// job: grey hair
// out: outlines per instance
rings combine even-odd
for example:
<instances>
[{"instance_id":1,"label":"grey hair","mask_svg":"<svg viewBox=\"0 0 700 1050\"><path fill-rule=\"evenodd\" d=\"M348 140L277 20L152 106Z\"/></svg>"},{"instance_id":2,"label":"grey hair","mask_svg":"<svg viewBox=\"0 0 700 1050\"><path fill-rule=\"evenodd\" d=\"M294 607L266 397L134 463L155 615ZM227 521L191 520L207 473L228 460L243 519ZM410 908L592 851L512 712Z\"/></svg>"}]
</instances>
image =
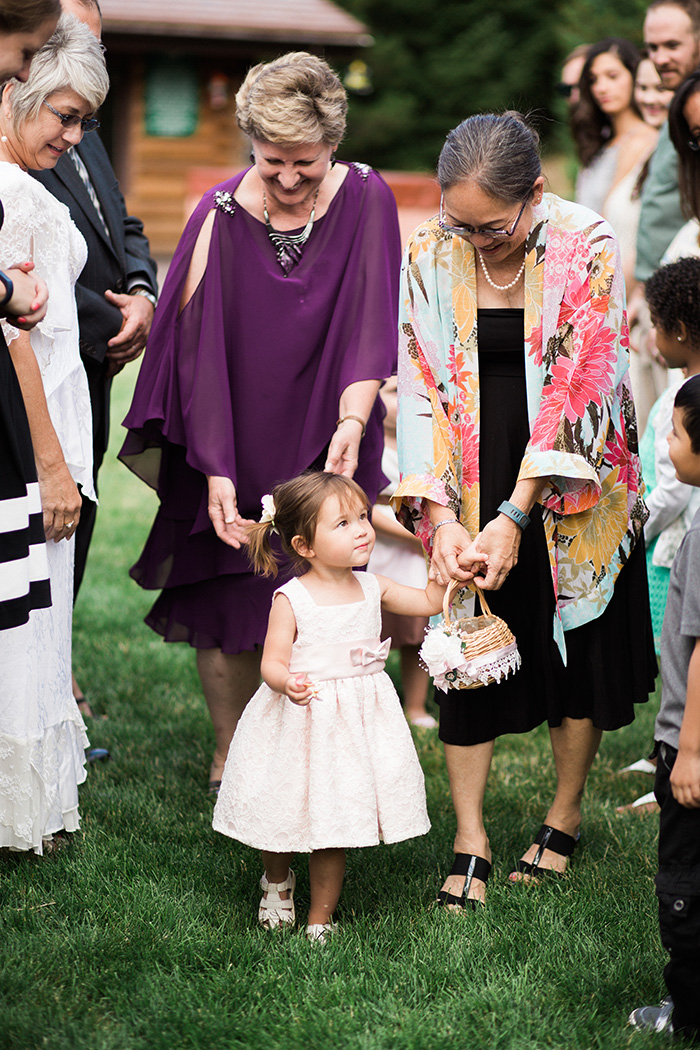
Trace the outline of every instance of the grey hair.
<instances>
[{"instance_id":1,"label":"grey hair","mask_svg":"<svg viewBox=\"0 0 700 1050\"><path fill-rule=\"evenodd\" d=\"M91 111L97 110L103 102L109 89L109 80L102 46L86 26L74 16L65 14L59 19L57 28L53 35L33 58L27 83L10 80L12 87L10 99L12 125L16 133L26 121L34 119L38 114L44 101L54 93L63 90L73 90L85 101Z\"/></svg>"},{"instance_id":2,"label":"grey hair","mask_svg":"<svg viewBox=\"0 0 700 1050\"><path fill-rule=\"evenodd\" d=\"M521 202L527 199L535 181L542 173L539 151L539 136L519 112L508 111L502 114L482 114L469 117L449 133L440 155L437 168L438 181L443 192L462 181L475 181L488 196L511 203Z\"/></svg>"}]
</instances>

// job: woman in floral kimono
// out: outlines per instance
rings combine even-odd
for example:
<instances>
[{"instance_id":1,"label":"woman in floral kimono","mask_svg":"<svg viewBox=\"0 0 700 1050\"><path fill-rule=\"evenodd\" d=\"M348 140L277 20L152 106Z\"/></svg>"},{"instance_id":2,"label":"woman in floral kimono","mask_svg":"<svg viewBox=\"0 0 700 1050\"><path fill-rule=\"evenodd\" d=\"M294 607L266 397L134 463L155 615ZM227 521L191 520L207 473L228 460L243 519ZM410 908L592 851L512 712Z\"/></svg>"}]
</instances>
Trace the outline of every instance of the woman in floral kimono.
<instances>
[{"instance_id":1,"label":"woman in floral kimono","mask_svg":"<svg viewBox=\"0 0 700 1050\"><path fill-rule=\"evenodd\" d=\"M533 880L544 871L563 872L578 837L583 789L603 732L631 723L634 703L646 701L656 673L648 605L642 532L645 515L633 401L630 396L623 278L618 248L610 227L594 212L545 193L536 134L517 113L471 117L450 133L439 159L438 176L443 193L440 215L417 229L408 243L402 271L398 435L401 481L394 500L403 521L420 536L430 556L433 579L474 581L489 592L489 604L514 630L522 657L522 670L504 681L469 695L454 689L440 695L440 723L457 822L454 865L438 898L455 909L483 903L491 856L481 808L496 737L549 723L558 787L543 824L510 880Z\"/></svg>"}]
</instances>

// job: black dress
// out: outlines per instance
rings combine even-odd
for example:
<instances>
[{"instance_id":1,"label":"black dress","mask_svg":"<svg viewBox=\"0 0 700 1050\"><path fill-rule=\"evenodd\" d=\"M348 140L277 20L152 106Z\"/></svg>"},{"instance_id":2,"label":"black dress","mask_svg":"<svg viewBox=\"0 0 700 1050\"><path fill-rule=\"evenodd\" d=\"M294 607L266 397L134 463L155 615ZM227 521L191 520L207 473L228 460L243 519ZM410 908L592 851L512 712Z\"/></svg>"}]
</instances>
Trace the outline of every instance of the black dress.
<instances>
[{"instance_id":1,"label":"black dress","mask_svg":"<svg viewBox=\"0 0 700 1050\"><path fill-rule=\"evenodd\" d=\"M508 733L524 733L547 721L551 727L560 726L563 718L591 718L597 729L612 730L634 721L634 704L645 702L653 689L656 672L643 542L638 542L616 583L613 597L601 617L566 633L567 663L565 667L553 638L554 592L540 507L536 504L530 514L531 524L523 533L518 562L499 591L487 592L490 609L506 621L516 637L522 660L521 670L500 683L474 690L435 691L440 708L440 739L459 746L481 743ZM498 505L512 494L529 436L525 378L524 310L478 310L480 407L480 520L483 525L496 516Z\"/></svg>"},{"instance_id":2,"label":"black dress","mask_svg":"<svg viewBox=\"0 0 700 1050\"><path fill-rule=\"evenodd\" d=\"M42 514L39 498L35 463L28 422L20 387L4 337L0 331L0 631L27 623L31 609L50 607L51 601ZM0 203L0 228L4 218Z\"/></svg>"}]
</instances>

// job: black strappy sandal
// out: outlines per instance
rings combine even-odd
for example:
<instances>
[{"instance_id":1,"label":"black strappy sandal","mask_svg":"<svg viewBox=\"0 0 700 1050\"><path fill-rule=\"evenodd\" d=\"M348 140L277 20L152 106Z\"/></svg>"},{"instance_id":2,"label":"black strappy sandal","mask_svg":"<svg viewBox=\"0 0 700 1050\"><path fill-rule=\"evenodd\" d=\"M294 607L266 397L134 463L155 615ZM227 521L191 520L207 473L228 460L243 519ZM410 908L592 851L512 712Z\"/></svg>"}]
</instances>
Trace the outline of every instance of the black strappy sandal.
<instances>
[{"instance_id":1,"label":"black strappy sandal","mask_svg":"<svg viewBox=\"0 0 700 1050\"><path fill-rule=\"evenodd\" d=\"M477 878L486 884L491 870L491 864L483 858L470 854L457 853L449 875L465 875L465 881L462 893L459 897L445 890L439 891L437 898L438 906L454 905L464 910L469 906L475 911L478 906L484 907L483 902L466 897L473 878Z\"/></svg>"},{"instance_id":2,"label":"black strappy sandal","mask_svg":"<svg viewBox=\"0 0 700 1050\"><path fill-rule=\"evenodd\" d=\"M511 875L519 873L530 876L562 876L566 872L559 872L552 868L545 868L538 865L546 849L564 857L571 857L580 838L580 834L574 837L543 823L534 839L534 843L539 847L531 863L520 859Z\"/></svg>"}]
</instances>

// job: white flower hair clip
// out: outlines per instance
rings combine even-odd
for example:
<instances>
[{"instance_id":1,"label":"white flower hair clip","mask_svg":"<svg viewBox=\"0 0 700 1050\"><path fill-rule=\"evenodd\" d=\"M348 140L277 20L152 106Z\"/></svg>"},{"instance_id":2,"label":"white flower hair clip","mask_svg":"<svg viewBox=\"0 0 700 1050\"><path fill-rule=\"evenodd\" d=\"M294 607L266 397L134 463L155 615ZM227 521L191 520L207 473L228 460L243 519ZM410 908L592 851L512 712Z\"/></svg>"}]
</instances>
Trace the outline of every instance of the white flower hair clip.
<instances>
[{"instance_id":1,"label":"white flower hair clip","mask_svg":"<svg viewBox=\"0 0 700 1050\"><path fill-rule=\"evenodd\" d=\"M275 525L276 508L273 496L270 494L266 494L261 498L262 514L260 519L260 523L271 523L272 531L277 532Z\"/></svg>"}]
</instances>

